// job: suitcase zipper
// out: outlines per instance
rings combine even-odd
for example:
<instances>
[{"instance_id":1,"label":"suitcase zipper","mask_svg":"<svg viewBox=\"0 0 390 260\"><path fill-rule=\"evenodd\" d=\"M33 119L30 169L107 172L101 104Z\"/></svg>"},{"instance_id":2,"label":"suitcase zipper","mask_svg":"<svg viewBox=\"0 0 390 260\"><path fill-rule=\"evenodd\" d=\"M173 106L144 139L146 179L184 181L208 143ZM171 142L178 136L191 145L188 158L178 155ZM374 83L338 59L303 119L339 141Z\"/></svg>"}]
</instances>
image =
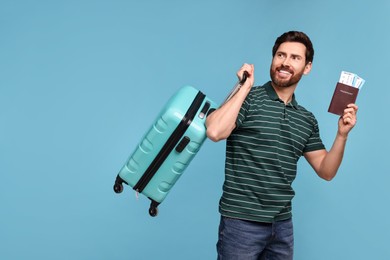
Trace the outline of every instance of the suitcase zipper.
<instances>
[{"instance_id":1,"label":"suitcase zipper","mask_svg":"<svg viewBox=\"0 0 390 260\"><path fill-rule=\"evenodd\" d=\"M158 170L174 148L188 128L204 100L205 96L200 90L196 96L191 105L182 119L182 120L170 136L167 141L162 148L145 172L133 188L135 190L138 192L142 192L146 186Z\"/></svg>"}]
</instances>

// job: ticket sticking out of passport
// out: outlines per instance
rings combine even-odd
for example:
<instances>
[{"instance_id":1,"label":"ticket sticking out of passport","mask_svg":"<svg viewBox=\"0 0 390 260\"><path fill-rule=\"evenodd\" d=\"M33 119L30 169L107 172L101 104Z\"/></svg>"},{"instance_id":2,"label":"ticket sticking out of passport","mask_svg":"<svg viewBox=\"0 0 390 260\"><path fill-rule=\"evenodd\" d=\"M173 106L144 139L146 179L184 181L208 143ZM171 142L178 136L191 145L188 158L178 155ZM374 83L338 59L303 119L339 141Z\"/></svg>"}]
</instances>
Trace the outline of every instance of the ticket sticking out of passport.
<instances>
[{"instance_id":1,"label":"ticket sticking out of passport","mask_svg":"<svg viewBox=\"0 0 390 260\"><path fill-rule=\"evenodd\" d=\"M338 115L342 115L345 108L347 108L347 105L351 103L355 103L356 101L359 90L364 86L365 80L357 75L353 73L342 71L339 81L336 85L336 87L329 106L328 112Z\"/></svg>"}]
</instances>

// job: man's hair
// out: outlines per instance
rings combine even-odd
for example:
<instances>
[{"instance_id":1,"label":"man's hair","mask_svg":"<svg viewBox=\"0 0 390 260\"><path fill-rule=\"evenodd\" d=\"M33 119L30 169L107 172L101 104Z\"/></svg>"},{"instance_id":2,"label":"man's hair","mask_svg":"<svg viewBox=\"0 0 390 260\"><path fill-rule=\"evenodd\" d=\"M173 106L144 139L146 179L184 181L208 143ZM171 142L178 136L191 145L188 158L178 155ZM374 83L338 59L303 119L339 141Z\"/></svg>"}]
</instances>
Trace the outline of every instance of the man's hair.
<instances>
[{"instance_id":1,"label":"man's hair","mask_svg":"<svg viewBox=\"0 0 390 260\"><path fill-rule=\"evenodd\" d=\"M285 42L298 42L303 44L306 48L306 64L313 61L314 55L314 51L312 43L310 39L305 33L297 31L290 31L283 34L277 38L273 47L272 52L272 56L274 57L280 45Z\"/></svg>"}]
</instances>

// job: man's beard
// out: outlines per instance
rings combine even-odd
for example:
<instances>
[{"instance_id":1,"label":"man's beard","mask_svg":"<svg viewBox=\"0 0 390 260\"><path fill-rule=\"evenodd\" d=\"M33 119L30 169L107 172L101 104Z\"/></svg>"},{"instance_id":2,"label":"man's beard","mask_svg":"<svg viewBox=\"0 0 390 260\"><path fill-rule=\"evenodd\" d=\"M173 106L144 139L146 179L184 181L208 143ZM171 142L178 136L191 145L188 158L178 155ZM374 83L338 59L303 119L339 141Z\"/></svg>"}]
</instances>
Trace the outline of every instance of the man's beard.
<instances>
[{"instance_id":1,"label":"man's beard","mask_svg":"<svg viewBox=\"0 0 390 260\"><path fill-rule=\"evenodd\" d=\"M298 83L300 80L303 74L303 71L296 74L291 70L289 68L282 65L282 66L275 68L275 70L274 71L271 65L270 73L271 79L274 84L275 85L280 87L285 88L292 86ZM276 74L281 70L284 70L289 72L291 73L291 77L288 79L283 79L277 78Z\"/></svg>"}]
</instances>

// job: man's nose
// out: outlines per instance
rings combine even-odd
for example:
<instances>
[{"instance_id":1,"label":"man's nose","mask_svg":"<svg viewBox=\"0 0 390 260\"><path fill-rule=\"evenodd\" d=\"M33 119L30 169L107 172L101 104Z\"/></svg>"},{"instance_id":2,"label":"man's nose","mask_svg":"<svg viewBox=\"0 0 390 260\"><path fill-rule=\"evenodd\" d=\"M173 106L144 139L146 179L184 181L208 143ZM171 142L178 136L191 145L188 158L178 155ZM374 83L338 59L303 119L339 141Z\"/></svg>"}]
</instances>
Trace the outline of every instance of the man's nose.
<instances>
[{"instance_id":1,"label":"man's nose","mask_svg":"<svg viewBox=\"0 0 390 260\"><path fill-rule=\"evenodd\" d=\"M287 57L283 60L283 64L282 62L283 66L289 67L287 66L290 66L290 59L291 58Z\"/></svg>"}]
</instances>

